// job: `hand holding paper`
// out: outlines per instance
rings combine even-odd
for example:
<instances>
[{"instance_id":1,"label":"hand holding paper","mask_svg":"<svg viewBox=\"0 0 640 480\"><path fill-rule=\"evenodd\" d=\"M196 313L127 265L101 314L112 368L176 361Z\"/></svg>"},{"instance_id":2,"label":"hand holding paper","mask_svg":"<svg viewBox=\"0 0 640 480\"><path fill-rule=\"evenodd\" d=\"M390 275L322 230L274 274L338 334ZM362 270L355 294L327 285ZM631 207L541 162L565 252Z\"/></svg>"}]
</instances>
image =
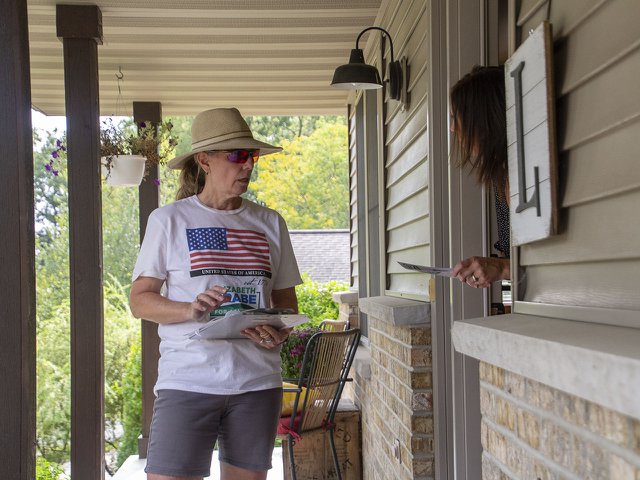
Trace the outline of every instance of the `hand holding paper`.
<instances>
[{"instance_id":1,"label":"hand holding paper","mask_svg":"<svg viewBox=\"0 0 640 480\"><path fill-rule=\"evenodd\" d=\"M413 270L434 275L441 276L445 276L452 277L452 269L448 267L432 267L413 264L402 262L397 262L406 269Z\"/></svg>"},{"instance_id":2,"label":"hand holding paper","mask_svg":"<svg viewBox=\"0 0 640 480\"><path fill-rule=\"evenodd\" d=\"M292 314L270 313L268 312L281 312L281 310L267 309L255 309L246 311L234 310L229 312L223 317L218 317L211 320L195 330L185 335L191 339L197 338L206 339L246 339L240 332L248 328L254 328L259 325L269 325L277 329L290 328L301 324L311 320L305 315L299 314Z\"/></svg>"}]
</instances>

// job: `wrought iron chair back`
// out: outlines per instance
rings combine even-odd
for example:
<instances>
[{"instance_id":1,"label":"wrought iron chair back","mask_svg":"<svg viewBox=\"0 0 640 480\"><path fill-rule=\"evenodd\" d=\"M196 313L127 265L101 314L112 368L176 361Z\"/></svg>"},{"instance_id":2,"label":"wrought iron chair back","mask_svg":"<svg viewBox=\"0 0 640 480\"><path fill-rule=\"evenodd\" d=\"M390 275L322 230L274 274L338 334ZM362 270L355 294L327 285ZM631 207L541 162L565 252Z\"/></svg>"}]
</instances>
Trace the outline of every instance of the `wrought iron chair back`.
<instances>
[{"instance_id":1,"label":"wrought iron chair back","mask_svg":"<svg viewBox=\"0 0 640 480\"><path fill-rule=\"evenodd\" d=\"M306 432L322 429L328 432L337 478L342 478L334 440L334 420L339 401L351 367L360 338L360 329L352 329L338 332L321 331L315 334L309 339L303 359L300 376L295 389L285 389L285 391L296 391L296 397L288 431L289 458L293 480L297 479L296 474L293 447L296 439ZM300 412L298 417L295 412Z\"/></svg>"}]
</instances>

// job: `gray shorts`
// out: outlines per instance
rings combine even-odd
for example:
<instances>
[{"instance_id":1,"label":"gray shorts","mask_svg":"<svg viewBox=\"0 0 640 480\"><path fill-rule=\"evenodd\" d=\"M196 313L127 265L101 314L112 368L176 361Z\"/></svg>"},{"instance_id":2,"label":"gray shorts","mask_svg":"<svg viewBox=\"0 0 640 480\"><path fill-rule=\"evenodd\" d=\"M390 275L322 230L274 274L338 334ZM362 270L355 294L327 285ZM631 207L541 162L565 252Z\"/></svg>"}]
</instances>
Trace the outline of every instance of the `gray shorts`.
<instances>
[{"instance_id":1,"label":"gray shorts","mask_svg":"<svg viewBox=\"0 0 640 480\"><path fill-rule=\"evenodd\" d=\"M174 390L160 390L155 401L145 472L171 476L209 476L214 445L218 440L219 460L240 468L257 471L265 471L271 468L271 460L282 402L282 388L277 388L234 395L215 395Z\"/></svg>"}]
</instances>

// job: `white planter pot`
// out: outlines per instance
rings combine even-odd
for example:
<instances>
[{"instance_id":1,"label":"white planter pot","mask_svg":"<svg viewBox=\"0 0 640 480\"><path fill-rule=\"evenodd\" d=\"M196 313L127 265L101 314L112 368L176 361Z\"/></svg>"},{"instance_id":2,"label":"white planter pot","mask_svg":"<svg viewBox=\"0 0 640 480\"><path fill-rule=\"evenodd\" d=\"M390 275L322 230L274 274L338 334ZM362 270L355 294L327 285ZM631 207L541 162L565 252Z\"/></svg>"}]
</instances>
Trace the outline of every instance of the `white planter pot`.
<instances>
[{"instance_id":1,"label":"white planter pot","mask_svg":"<svg viewBox=\"0 0 640 480\"><path fill-rule=\"evenodd\" d=\"M103 176L106 180L107 185L114 186L138 186L141 182L144 175L146 158L139 155L119 155L112 158L110 173L106 167L106 158L102 157L101 161L102 165L102 172Z\"/></svg>"}]
</instances>

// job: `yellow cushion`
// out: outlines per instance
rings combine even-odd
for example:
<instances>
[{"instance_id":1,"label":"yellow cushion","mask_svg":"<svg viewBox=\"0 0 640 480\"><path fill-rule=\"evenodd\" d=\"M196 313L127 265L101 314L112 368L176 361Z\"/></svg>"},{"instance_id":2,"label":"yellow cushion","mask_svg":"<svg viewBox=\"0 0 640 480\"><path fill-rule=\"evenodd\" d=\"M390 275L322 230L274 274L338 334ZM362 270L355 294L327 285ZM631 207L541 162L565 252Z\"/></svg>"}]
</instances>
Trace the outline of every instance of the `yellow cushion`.
<instances>
[{"instance_id":1,"label":"yellow cushion","mask_svg":"<svg viewBox=\"0 0 640 480\"><path fill-rule=\"evenodd\" d=\"M293 413L293 409L296 396L297 392L288 392L284 391L283 394L281 416L291 416ZM297 385L291 383L283 382L283 388L297 388ZM301 401L303 400L305 391L307 390L303 386L300 397L299 410L301 407Z\"/></svg>"}]
</instances>

